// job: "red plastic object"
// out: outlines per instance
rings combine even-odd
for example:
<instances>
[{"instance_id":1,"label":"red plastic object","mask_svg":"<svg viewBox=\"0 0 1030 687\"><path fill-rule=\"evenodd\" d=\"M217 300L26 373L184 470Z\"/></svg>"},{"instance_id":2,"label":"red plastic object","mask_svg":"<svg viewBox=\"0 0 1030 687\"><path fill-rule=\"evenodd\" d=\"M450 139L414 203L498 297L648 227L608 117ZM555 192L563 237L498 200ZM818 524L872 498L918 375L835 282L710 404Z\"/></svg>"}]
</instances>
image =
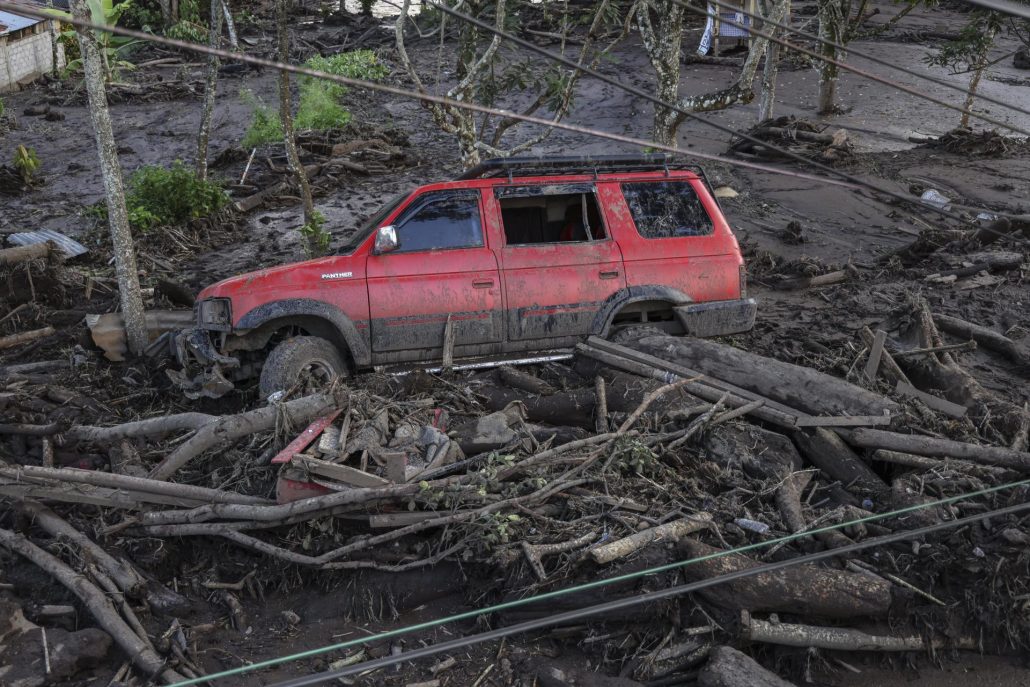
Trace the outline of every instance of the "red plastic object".
<instances>
[{"instance_id":1,"label":"red plastic object","mask_svg":"<svg viewBox=\"0 0 1030 687\"><path fill-rule=\"evenodd\" d=\"M333 491L323 486L312 482L292 479L283 475L280 475L277 482L276 489L276 499L277 503L282 504L305 499L324 495Z\"/></svg>"},{"instance_id":2,"label":"red plastic object","mask_svg":"<svg viewBox=\"0 0 1030 687\"><path fill-rule=\"evenodd\" d=\"M339 416L342 410L336 410L331 414L316 420L309 425L305 430L272 459L271 463L276 464L288 463L292 460L293 456L307 448L324 430L328 426Z\"/></svg>"}]
</instances>

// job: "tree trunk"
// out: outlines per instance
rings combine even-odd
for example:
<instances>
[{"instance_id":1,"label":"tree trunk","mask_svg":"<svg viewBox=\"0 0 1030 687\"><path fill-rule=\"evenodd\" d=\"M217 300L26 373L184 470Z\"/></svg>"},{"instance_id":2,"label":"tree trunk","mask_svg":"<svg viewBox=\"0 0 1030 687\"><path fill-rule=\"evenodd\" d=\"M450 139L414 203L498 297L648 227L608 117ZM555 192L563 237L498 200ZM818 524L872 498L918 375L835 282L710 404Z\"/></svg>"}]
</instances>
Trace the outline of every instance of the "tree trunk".
<instances>
[{"instance_id":1,"label":"tree trunk","mask_svg":"<svg viewBox=\"0 0 1030 687\"><path fill-rule=\"evenodd\" d=\"M778 76L779 50L779 44L770 40L766 49L762 81L762 95L759 105L758 121L762 122L774 116L776 90L776 84ZM770 25L764 30L771 35L775 36L777 31L776 27ZM786 4L785 16L789 23L790 11L790 4L789 0ZM763 14L768 15L763 6Z\"/></svg>"},{"instance_id":2,"label":"tree trunk","mask_svg":"<svg viewBox=\"0 0 1030 687\"><path fill-rule=\"evenodd\" d=\"M311 192L306 173L300 161L295 140L292 113L292 103L289 72L280 71L279 79L280 114L285 146L291 171L298 183L303 203L304 223L310 223L314 214L314 210ZM276 0L278 59L284 63L289 63L289 40L287 24L288 0Z\"/></svg>"},{"instance_id":3,"label":"tree trunk","mask_svg":"<svg viewBox=\"0 0 1030 687\"><path fill-rule=\"evenodd\" d=\"M709 661L699 673L696 683L702 687L794 687L793 683L787 682L766 669L742 652L727 646L720 646L712 649Z\"/></svg>"},{"instance_id":4,"label":"tree trunk","mask_svg":"<svg viewBox=\"0 0 1030 687\"><path fill-rule=\"evenodd\" d=\"M235 23L228 5L225 0L219 0L224 14L224 19L231 48L234 52L239 50L238 38L235 26Z\"/></svg>"},{"instance_id":5,"label":"tree trunk","mask_svg":"<svg viewBox=\"0 0 1030 687\"><path fill-rule=\"evenodd\" d=\"M993 42L996 31L993 27L988 29L985 41L983 45L983 49L977 57L974 71L970 79L966 99L964 103L964 111L961 118L960 126L966 128L970 127L970 112L973 107L975 98L979 84L988 65L988 54Z\"/></svg>"},{"instance_id":6,"label":"tree trunk","mask_svg":"<svg viewBox=\"0 0 1030 687\"><path fill-rule=\"evenodd\" d=\"M667 336L650 336L626 345L631 349L642 352L747 390L795 409L816 415L829 415L878 416L888 412L893 415L899 411L898 404L878 394L863 389L844 380L815 370L756 354L710 340Z\"/></svg>"},{"instance_id":7,"label":"tree trunk","mask_svg":"<svg viewBox=\"0 0 1030 687\"><path fill-rule=\"evenodd\" d=\"M675 103L679 100L680 61L683 27L683 9L680 4L664 0L653 3L639 3L637 10L637 19L644 47L656 75L656 97L665 103ZM676 131L683 117L673 109L655 105L652 134L655 141L664 145L675 145ZM653 25L652 13L656 21Z\"/></svg>"},{"instance_id":8,"label":"tree trunk","mask_svg":"<svg viewBox=\"0 0 1030 687\"><path fill-rule=\"evenodd\" d=\"M215 102L219 61L215 55L210 55L208 59L205 90L205 95L200 126L198 134L197 169L197 177L202 180L207 178L207 160L209 136ZM218 48L221 30L222 14L222 5L221 0L210 0L210 12L209 45L212 49Z\"/></svg>"},{"instance_id":9,"label":"tree trunk","mask_svg":"<svg viewBox=\"0 0 1030 687\"><path fill-rule=\"evenodd\" d=\"M148 344L148 340L134 248L125 201L124 187L106 96L103 72L102 50L92 29L77 30L81 54L90 115L100 163L100 171L104 185L122 310L129 350L134 354L142 354ZM92 21L86 0L74 0L71 4L73 16L81 21Z\"/></svg>"},{"instance_id":10,"label":"tree trunk","mask_svg":"<svg viewBox=\"0 0 1030 687\"><path fill-rule=\"evenodd\" d=\"M845 0L819 0L819 27L818 34L820 41L841 42L847 18L849 3ZM838 66L826 60L820 63L819 102L819 114L827 115L836 113L837 103L837 88L839 73ZM839 54L835 46L826 42L820 42L820 53L825 59L839 61L844 58L843 53Z\"/></svg>"}]
</instances>

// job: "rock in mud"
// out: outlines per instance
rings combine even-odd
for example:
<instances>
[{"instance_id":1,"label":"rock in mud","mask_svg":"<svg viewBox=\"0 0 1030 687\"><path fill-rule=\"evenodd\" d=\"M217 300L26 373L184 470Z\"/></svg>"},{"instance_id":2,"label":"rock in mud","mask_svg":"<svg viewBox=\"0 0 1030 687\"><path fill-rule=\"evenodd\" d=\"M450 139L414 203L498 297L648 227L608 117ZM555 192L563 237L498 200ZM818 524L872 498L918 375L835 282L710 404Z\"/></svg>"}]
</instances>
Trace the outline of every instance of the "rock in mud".
<instances>
[{"instance_id":1,"label":"rock in mud","mask_svg":"<svg viewBox=\"0 0 1030 687\"><path fill-rule=\"evenodd\" d=\"M1013 66L1018 69L1023 69L1025 70L1030 69L1030 52L1026 49L1021 49L1015 53L1013 61Z\"/></svg>"},{"instance_id":2,"label":"rock in mud","mask_svg":"<svg viewBox=\"0 0 1030 687\"><path fill-rule=\"evenodd\" d=\"M705 443L708 460L717 464L725 470L742 469L748 476L759 479L780 478L802 467L802 460L789 437L748 424L738 425L721 425L712 429L707 436Z\"/></svg>"},{"instance_id":3,"label":"rock in mud","mask_svg":"<svg viewBox=\"0 0 1030 687\"><path fill-rule=\"evenodd\" d=\"M0 685L7 687L38 687L71 677L84 670L100 664L107 656L112 646L112 639L107 633L95 628L88 628L73 633L57 628L46 628L46 642L49 654L50 671L47 675L43 647L43 629L25 618L20 605L9 599L1 599L0 604Z\"/></svg>"}]
</instances>

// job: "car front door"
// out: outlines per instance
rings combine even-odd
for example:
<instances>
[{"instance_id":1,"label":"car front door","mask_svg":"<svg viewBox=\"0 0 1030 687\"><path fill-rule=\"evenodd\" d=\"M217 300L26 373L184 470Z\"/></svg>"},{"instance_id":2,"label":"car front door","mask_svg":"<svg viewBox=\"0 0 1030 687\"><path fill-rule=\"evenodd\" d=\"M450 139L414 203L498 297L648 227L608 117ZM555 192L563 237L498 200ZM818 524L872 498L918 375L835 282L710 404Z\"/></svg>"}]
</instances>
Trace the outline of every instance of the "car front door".
<instances>
[{"instance_id":1,"label":"car front door","mask_svg":"<svg viewBox=\"0 0 1030 687\"><path fill-rule=\"evenodd\" d=\"M495 204L495 213L502 218L504 244L499 252L505 291L508 349L513 351L547 347L564 347L590 332L595 315L605 300L626 285L621 252L608 229L592 183L568 183L555 185L497 186L485 202Z\"/></svg>"},{"instance_id":2,"label":"car front door","mask_svg":"<svg viewBox=\"0 0 1030 687\"><path fill-rule=\"evenodd\" d=\"M503 328L501 288L496 258L485 244L479 190L447 190L426 192L412 200L393 222L398 240L398 247L391 252L368 255L367 277L371 322L371 340L374 363L438 360L442 354L445 327L449 317L453 324L455 355L478 355L499 351Z\"/></svg>"}]
</instances>

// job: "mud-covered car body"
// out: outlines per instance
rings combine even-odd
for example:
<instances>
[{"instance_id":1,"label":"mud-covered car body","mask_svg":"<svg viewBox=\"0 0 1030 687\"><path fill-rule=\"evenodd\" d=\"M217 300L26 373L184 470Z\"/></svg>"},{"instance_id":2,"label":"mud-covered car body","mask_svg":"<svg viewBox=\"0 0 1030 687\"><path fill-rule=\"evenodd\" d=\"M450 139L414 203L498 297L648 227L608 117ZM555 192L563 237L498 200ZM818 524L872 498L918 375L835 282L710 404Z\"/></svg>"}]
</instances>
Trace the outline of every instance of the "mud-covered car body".
<instances>
[{"instance_id":1,"label":"mud-covered car body","mask_svg":"<svg viewBox=\"0 0 1030 687\"><path fill-rule=\"evenodd\" d=\"M636 157L506 159L490 161L454 180L423 186L388 203L336 255L252 272L216 283L198 294L196 327L178 333L177 348L184 371L178 381L194 394L217 395L230 388L222 373L233 369L237 377L249 372L246 352L258 352L250 366L261 366L261 352L289 335L319 337L333 343L352 370L399 363L432 367L444 356L445 332L450 327L455 363L517 358L568 349L588 335L608 335L613 328L644 323L674 332L705 336L745 331L754 324L755 302L747 298L743 262L738 244L699 169L678 164L663 155Z\"/></svg>"}]
</instances>

